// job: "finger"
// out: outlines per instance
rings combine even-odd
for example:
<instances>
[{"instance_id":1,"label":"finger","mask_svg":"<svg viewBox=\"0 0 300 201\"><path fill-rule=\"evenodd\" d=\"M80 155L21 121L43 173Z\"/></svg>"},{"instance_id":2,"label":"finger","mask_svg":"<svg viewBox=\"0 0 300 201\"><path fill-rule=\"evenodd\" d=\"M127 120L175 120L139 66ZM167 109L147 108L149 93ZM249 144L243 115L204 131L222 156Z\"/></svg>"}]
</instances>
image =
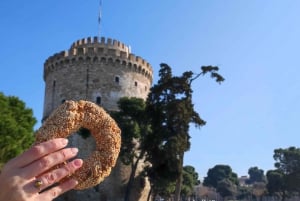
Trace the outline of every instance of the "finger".
<instances>
[{"instance_id":1,"label":"finger","mask_svg":"<svg viewBox=\"0 0 300 201\"><path fill-rule=\"evenodd\" d=\"M35 145L26 151L22 154L13 159L7 163L7 166L12 167L23 167L44 156L48 154L56 151L63 148L68 144L68 140L63 138L59 138L51 140Z\"/></svg>"},{"instance_id":2,"label":"finger","mask_svg":"<svg viewBox=\"0 0 300 201\"><path fill-rule=\"evenodd\" d=\"M58 169L56 169L40 176L41 177L36 178L37 181L40 181L40 185L38 190L42 190L58 182L62 179L73 174L74 172L82 166L83 162L81 159L76 159L71 162L67 163L66 165Z\"/></svg>"},{"instance_id":3,"label":"finger","mask_svg":"<svg viewBox=\"0 0 300 201\"><path fill-rule=\"evenodd\" d=\"M76 180L72 179L71 179L64 182L59 185L52 188L51 189L41 193L40 195L39 193L39 199L45 201L51 201L55 198L64 193L74 188L78 183Z\"/></svg>"},{"instance_id":4,"label":"finger","mask_svg":"<svg viewBox=\"0 0 300 201\"><path fill-rule=\"evenodd\" d=\"M52 168L54 166L63 163L69 159L70 159L77 155L79 149L75 148L66 148L61 150L60 150L50 154L46 156L35 161L22 169L22 176L25 178L30 179L30 178L38 176Z\"/></svg>"}]
</instances>

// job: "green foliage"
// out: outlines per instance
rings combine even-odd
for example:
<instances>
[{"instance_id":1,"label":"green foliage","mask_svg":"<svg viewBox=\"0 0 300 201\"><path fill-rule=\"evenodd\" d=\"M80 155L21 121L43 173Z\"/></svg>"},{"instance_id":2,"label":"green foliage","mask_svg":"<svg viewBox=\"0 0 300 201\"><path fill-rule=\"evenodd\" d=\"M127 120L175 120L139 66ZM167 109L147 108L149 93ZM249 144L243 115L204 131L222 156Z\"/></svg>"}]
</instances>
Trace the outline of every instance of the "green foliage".
<instances>
[{"instance_id":1,"label":"green foliage","mask_svg":"<svg viewBox=\"0 0 300 201\"><path fill-rule=\"evenodd\" d=\"M251 167L251 169L250 167L248 171L249 177L249 179L245 182L248 184L254 184L256 182L266 182L266 178L265 177L264 172L263 170L258 168L259 167Z\"/></svg>"},{"instance_id":2,"label":"green foliage","mask_svg":"<svg viewBox=\"0 0 300 201\"><path fill-rule=\"evenodd\" d=\"M182 187L181 191L182 195L186 197L192 195L193 191L195 186L200 184L200 181L198 177L198 173L196 172L194 167L190 166L184 166L183 169L183 178Z\"/></svg>"},{"instance_id":3,"label":"green foliage","mask_svg":"<svg viewBox=\"0 0 300 201\"><path fill-rule=\"evenodd\" d=\"M155 188L154 188L156 193L160 195L162 197L167 198L171 197L175 190L176 186L176 182L171 182L165 179L158 179L155 184Z\"/></svg>"},{"instance_id":4,"label":"green foliage","mask_svg":"<svg viewBox=\"0 0 300 201\"><path fill-rule=\"evenodd\" d=\"M237 193L237 186L232 180L228 178L225 178L223 179L219 181L218 181L216 190L218 191L223 198L228 197L234 197Z\"/></svg>"},{"instance_id":5,"label":"green foliage","mask_svg":"<svg viewBox=\"0 0 300 201\"><path fill-rule=\"evenodd\" d=\"M123 164L131 166L131 171L129 180L127 184L124 199L125 201L129 200L132 186L135 179L136 172L138 165L139 161L144 158L145 151L144 146L145 136L151 131L145 111L146 106L144 100L139 98L135 98L123 97L118 102L119 111L111 113L112 117L116 120L122 132L121 131L122 136L121 149L119 157L123 163ZM140 174L139 177L144 177L144 174Z\"/></svg>"},{"instance_id":6,"label":"green foliage","mask_svg":"<svg viewBox=\"0 0 300 201\"><path fill-rule=\"evenodd\" d=\"M171 68L167 64L161 63L159 74L160 78L157 84L152 87L146 103L146 109L150 122L152 130L153 131L146 136L145 144L145 148L147 151L147 160L153 165L148 169L147 173L154 188L154 192L160 189L157 184L162 184L161 180L165 180L170 183L177 182L176 185L175 200L178 200L178 193L180 193L181 181L183 174L183 163L184 153L189 150L191 145L190 143L189 126L192 123L198 127L202 126L206 123L194 109L194 106L192 102L192 92L193 94L191 83L201 75L211 73L211 77L216 78L216 82L221 82L225 79L217 73L218 69L217 67L202 67L202 73L195 75L193 72L189 71L184 72L181 76L173 76Z\"/></svg>"},{"instance_id":7,"label":"green foliage","mask_svg":"<svg viewBox=\"0 0 300 201\"><path fill-rule=\"evenodd\" d=\"M238 194L236 198L239 200L251 200L252 198L252 191L251 187L247 186L239 186L238 190Z\"/></svg>"},{"instance_id":8,"label":"green foliage","mask_svg":"<svg viewBox=\"0 0 300 201\"><path fill-rule=\"evenodd\" d=\"M200 181L198 177L198 174L193 166L184 166L183 169L183 173L182 188L181 193L183 197L188 197L192 195L195 186L200 184ZM167 179L171 174L167 172L167 168L163 167L165 171L162 178L157 178L155 185L155 191L162 197L168 198L169 197L174 194L176 185L176 181L171 182Z\"/></svg>"},{"instance_id":9,"label":"green foliage","mask_svg":"<svg viewBox=\"0 0 300 201\"><path fill-rule=\"evenodd\" d=\"M171 69L167 64L161 64L161 68L159 72L160 78L157 84L152 87L146 103L147 103L147 112L152 127L152 131L147 137L145 143L145 147L147 151L147 159L153 166L147 171L151 182L156 184L163 183L159 180L165 179L172 183L177 180L181 173L182 167L183 153L190 149L190 137L188 132L190 123L195 123L198 127L203 125L206 123L200 117L198 113L194 111L192 101L192 91L190 83L193 74L190 72L186 72L180 77L173 76Z\"/></svg>"},{"instance_id":10,"label":"green foliage","mask_svg":"<svg viewBox=\"0 0 300 201\"><path fill-rule=\"evenodd\" d=\"M28 148L33 143L34 139L33 132L33 128L36 122L36 120L33 116L32 110L26 107L24 102L13 96L6 96L2 93L0 93L0 148L1 146L0 153L0 166L5 163L10 159L18 155Z\"/></svg>"},{"instance_id":11,"label":"green foliage","mask_svg":"<svg viewBox=\"0 0 300 201\"><path fill-rule=\"evenodd\" d=\"M287 175L292 174L296 172L300 172L300 148L290 147L286 149L279 148L281 149L275 149L274 151L274 155L273 155L275 162L276 160L275 167L280 170L285 174Z\"/></svg>"},{"instance_id":12,"label":"green foliage","mask_svg":"<svg viewBox=\"0 0 300 201\"><path fill-rule=\"evenodd\" d=\"M218 66L214 66L208 65L210 66L202 66L201 69L202 72L198 74L192 79L191 78L191 82L196 79L201 75L207 75L205 74L210 73L211 78L215 79L216 82L220 84L224 81L225 81L224 77L223 77L219 74L216 72L220 69L219 68Z\"/></svg>"},{"instance_id":13,"label":"green foliage","mask_svg":"<svg viewBox=\"0 0 300 201\"><path fill-rule=\"evenodd\" d=\"M238 184L239 186L238 178L237 174L233 172L230 166L226 165L217 165L212 168L208 170L207 177L204 178L204 182L203 183L205 186L214 187L217 191L223 197L233 197L237 194Z\"/></svg>"},{"instance_id":14,"label":"green foliage","mask_svg":"<svg viewBox=\"0 0 300 201\"><path fill-rule=\"evenodd\" d=\"M160 78L157 84L153 86L147 100L147 111L150 118L153 131L151 138L154 139L158 139L152 145L159 149L168 148L172 148L175 153L175 157L180 154L189 149L190 145L189 141L190 137L188 133L189 125L191 123L195 123L198 127L203 125L206 123L200 117L198 113L194 111L192 101L192 91L190 83L193 74L190 72L186 72L180 77L176 77L172 75L171 68L166 64L161 64L161 68L159 72Z\"/></svg>"},{"instance_id":15,"label":"green foliage","mask_svg":"<svg viewBox=\"0 0 300 201\"><path fill-rule=\"evenodd\" d=\"M146 105L144 100L139 98L134 98L122 97L118 102L118 106L120 110L111 114L112 116L117 122L122 132L122 142L120 154L121 159L124 164L128 165L133 163L134 158L138 157L135 152L142 149L144 150L142 146L144 141L145 135L150 131L150 127L148 123L147 124L147 119L145 115L145 109Z\"/></svg>"},{"instance_id":16,"label":"green foliage","mask_svg":"<svg viewBox=\"0 0 300 201\"><path fill-rule=\"evenodd\" d=\"M226 183L225 187L229 181L234 185L239 186L237 174L233 172L232 171L231 167L227 165L217 165L212 168L208 170L207 177L204 178L204 180L203 184L206 186L213 187L217 189L218 187L219 182L223 181L224 182Z\"/></svg>"},{"instance_id":17,"label":"green foliage","mask_svg":"<svg viewBox=\"0 0 300 201\"><path fill-rule=\"evenodd\" d=\"M218 67L206 67L202 68L203 72L195 76L192 72L188 71L179 76L173 76L171 68L166 64L162 64L159 73L160 78L157 84L152 87L146 103L141 99L135 98L122 98L118 103L120 111L111 114L118 123L122 131L122 143L120 157L124 164L131 165L134 170L137 161L145 154L147 160L151 165L146 168L144 174L149 176L154 194L166 195L174 191L174 183L178 190L178 184L181 184L181 179L186 182L185 194L191 193L191 185L195 183L195 174L190 167L187 171L182 168L184 152L190 149L189 127L192 122L198 127L205 125L205 121L201 119L198 113L193 109L191 83L198 77L207 73L211 73L211 77L216 78L216 82L222 82L224 79L216 73Z\"/></svg>"},{"instance_id":18,"label":"green foliage","mask_svg":"<svg viewBox=\"0 0 300 201\"><path fill-rule=\"evenodd\" d=\"M269 170L266 175L267 175L267 181L268 179L267 187L269 194L274 195L274 194L284 192L286 188L284 182L284 174L279 170Z\"/></svg>"},{"instance_id":19,"label":"green foliage","mask_svg":"<svg viewBox=\"0 0 300 201\"><path fill-rule=\"evenodd\" d=\"M290 147L286 149L279 148L281 149L275 149L273 157L275 161L275 167L278 169L267 171L267 178L268 182L267 187L270 194L274 194L279 193L283 198L283 200L286 196L300 191L300 148Z\"/></svg>"},{"instance_id":20,"label":"green foliage","mask_svg":"<svg viewBox=\"0 0 300 201\"><path fill-rule=\"evenodd\" d=\"M220 83L226 80L219 74L216 72L220 69L216 66L202 66L201 69L202 69L202 73L203 75L209 72L211 73L211 77L217 80L215 81L219 83Z\"/></svg>"}]
</instances>

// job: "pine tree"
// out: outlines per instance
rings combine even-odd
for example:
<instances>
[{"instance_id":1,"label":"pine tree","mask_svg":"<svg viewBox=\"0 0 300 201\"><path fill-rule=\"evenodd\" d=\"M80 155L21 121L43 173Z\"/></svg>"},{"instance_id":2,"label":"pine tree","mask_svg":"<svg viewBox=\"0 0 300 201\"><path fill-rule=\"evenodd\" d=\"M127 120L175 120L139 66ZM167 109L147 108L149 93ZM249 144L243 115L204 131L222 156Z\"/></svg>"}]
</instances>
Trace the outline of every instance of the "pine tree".
<instances>
[{"instance_id":1,"label":"pine tree","mask_svg":"<svg viewBox=\"0 0 300 201\"><path fill-rule=\"evenodd\" d=\"M34 140L33 132L33 128L37 120L33 117L33 111L25 106L24 102L18 98L14 96L6 96L2 93L0 93L0 167L10 159L18 155L31 146Z\"/></svg>"},{"instance_id":2,"label":"pine tree","mask_svg":"<svg viewBox=\"0 0 300 201\"><path fill-rule=\"evenodd\" d=\"M180 193L182 182L183 165L184 153L191 148L189 130L190 123L194 123L198 127L202 126L206 123L194 109L194 106L192 102L192 82L200 76L209 73L216 81L220 83L224 81L223 77L217 73L219 67L213 66L202 66L201 69L203 71L195 76L193 72L189 71L184 72L181 76L173 76L172 73L171 67L163 63L160 65L159 78L158 83L152 87L147 100L147 113L150 120L152 131L147 137L145 145L148 154L147 159L153 166L148 170L148 174L153 185L154 194L161 193L160 189L163 189L161 184L176 182L175 197L175 201L180 200Z\"/></svg>"}]
</instances>

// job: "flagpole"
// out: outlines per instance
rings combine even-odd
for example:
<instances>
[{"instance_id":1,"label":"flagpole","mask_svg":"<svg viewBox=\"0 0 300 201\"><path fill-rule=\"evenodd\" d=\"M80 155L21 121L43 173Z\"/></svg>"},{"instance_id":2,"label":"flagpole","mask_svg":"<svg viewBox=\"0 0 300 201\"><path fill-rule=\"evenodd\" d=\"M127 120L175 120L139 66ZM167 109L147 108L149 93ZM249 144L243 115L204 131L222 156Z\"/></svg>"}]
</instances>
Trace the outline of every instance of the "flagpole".
<instances>
[{"instance_id":1,"label":"flagpole","mask_svg":"<svg viewBox=\"0 0 300 201\"><path fill-rule=\"evenodd\" d=\"M99 9L98 24L98 37L100 40L101 34L101 27L102 13L102 0L100 0L99 3Z\"/></svg>"}]
</instances>

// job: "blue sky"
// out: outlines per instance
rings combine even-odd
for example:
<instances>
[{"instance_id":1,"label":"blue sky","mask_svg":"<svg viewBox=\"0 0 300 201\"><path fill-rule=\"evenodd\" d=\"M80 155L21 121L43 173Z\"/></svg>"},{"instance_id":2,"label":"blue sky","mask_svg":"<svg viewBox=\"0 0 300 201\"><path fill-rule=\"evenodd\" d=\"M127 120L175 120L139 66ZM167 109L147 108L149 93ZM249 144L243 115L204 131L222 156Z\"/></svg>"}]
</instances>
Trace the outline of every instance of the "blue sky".
<instances>
[{"instance_id":1,"label":"blue sky","mask_svg":"<svg viewBox=\"0 0 300 201\"><path fill-rule=\"evenodd\" d=\"M249 168L256 166L266 171L274 168L273 152L275 148L299 147L299 126L297 117L300 113L299 53L300 45L300 0L253 0L249 1L231 0L190 0L186 1L172 0L157 1L119 0L102 1L101 35L119 40L130 46L133 53L142 57L153 65L155 82L158 78L159 63L168 63L173 69L174 76L188 70L199 72L202 65L216 65L220 67L220 73L227 79L221 86L207 77L202 77L193 83L195 108L208 123L200 129L191 127L191 150L185 154L185 164L193 165L202 178L208 170L217 164L227 164L240 176L247 174ZM79 39L99 34L97 21L99 1L67 0L61 1L57 0L47 1L33 0L29 1L11 0L0 2L0 40L1 44L0 59L0 89L4 94L18 96L32 109L39 122L35 127L39 127L42 115L44 98L43 63L50 56L60 51L68 49L73 42Z\"/></svg>"}]
</instances>

